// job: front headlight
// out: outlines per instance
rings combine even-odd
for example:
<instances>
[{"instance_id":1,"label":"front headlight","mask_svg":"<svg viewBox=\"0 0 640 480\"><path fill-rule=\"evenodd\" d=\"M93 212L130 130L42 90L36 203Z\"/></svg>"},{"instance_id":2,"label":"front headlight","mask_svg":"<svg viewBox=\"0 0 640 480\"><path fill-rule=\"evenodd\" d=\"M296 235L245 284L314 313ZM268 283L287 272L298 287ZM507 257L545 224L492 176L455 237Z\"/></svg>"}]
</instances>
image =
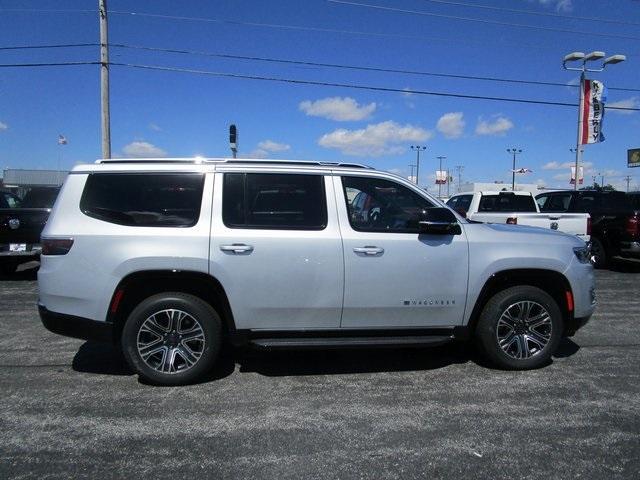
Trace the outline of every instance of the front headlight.
<instances>
[{"instance_id":1,"label":"front headlight","mask_svg":"<svg viewBox=\"0 0 640 480\"><path fill-rule=\"evenodd\" d=\"M573 250L580 263L590 263L591 259L591 253L590 246L588 245L583 246L585 247L575 247Z\"/></svg>"}]
</instances>

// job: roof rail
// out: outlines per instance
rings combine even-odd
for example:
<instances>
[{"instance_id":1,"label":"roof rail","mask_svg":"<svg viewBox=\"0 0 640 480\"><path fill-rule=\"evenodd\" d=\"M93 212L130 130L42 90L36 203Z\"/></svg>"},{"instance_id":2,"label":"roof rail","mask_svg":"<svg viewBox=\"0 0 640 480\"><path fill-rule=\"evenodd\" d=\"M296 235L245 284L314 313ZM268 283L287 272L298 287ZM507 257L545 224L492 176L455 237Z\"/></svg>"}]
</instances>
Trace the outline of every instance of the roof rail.
<instances>
[{"instance_id":1,"label":"roof rail","mask_svg":"<svg viewBox=\"0 0 640 480\"><path fill-rule=\"evenodd\" d=\"M120 158L100 159L96 160L95 164L134 163L150 163L159 164L182 163L205 164L203 163L252 164L270 164L293 165L314 165L330 167L363 168L361 169L374 169L373 167L361 164L354 163L336 162L301 160L262 159L248 159L216 158L187 157L185 158Z\"/></svg>"}]
</instances>

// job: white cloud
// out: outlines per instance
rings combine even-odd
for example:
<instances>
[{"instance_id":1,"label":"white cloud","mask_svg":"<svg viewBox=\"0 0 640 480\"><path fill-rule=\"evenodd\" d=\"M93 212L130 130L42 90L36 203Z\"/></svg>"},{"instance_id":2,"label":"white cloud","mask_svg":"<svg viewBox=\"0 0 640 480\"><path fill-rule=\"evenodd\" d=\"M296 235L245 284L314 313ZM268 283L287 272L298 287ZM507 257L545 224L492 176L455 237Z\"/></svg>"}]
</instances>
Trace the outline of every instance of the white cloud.
<instances>
[{"instance_id":1,"label":"white cloud","mask_svg":"<svg viewBox=\"0 0 640 480\"><path fill-rule=\"evenodd\" d=\"M10 127L5 123L0 121L0 131L4 131L8 129Z\"/></svg>"},{"instance_id":2,"label":"white cloud","mask_svg":"<svg viewBox=\"0 0 640 480\"><path fill-rule=\"evenodd\" d=\"M465 123L462 112L452 112L444 114L438 121L436 128L440 132L447 138L452 139L459 138L464 132Z\"/></svg>"},{"instance_id":3,"label":"white cloud","mask_svg":"<svg viewBox=\"0 0 640 480\"><path fill-rule=\"evenodd\" d=\"M369 118L376 109L377 106L375 102L365 105L358 104L355 99L348 97L329 97L312 102L309 100L304 101L299 104L299 109L309 116L321 117L337 121L356 121Z\"/></svg>"},{"instance_id":4,"label":"white cloud","mask_svg":"<svg viewBox=\"0 0 640 480\"><path fill-rule=\"evenodd\" d=\"M363 156L379 156L387 154L398 154L405 151L407 142L423 142L434 136L431 131L408 124L401 125L393 121L386 121L376 124L370 124L366 128L357 130L339 129L324 135L318 140L318 144L326 148L337 149L346 155Z\"/></svg>"},{"instance_id":5,"label":"white cloud","mask_svg":"<svg viewBox=\"0 0 640 480\"><path fill-rule=\"evenodd\" d=\"M492 120L485 120L480 116L475 132L478 135L485 135L504 136L508 130L512 129L514 126L513 122L505 116L498 115L492 117Z\"/></svg>"},{"instance_id":6,"label":"white cloud","mask_svg":"<svg viewBox=\"0 0 640 480\"><path fill-rule=\"evenodd\" d=\"M282 143L279 143L268 139L258 143L258 148L270 152L280 152L290 150L290 145Z\"/></svg>"},{"instance_id":7,"label":"white cloud","mask_svg":"<svg viewBox=\"0 0 640 480\"><path fill-rule=\"evenodd\" d=\"M150 123L148 128L154 131L158 132L162 131L162 128L156 124L154 123Z\"/></svg>"},{"instance_id":8,"label":"white cloud","mask_svg":"<svg viewBox=\"0 0 640 480\"><path fill-rule=\"evenodd\" d=\"M573 166L575 166L575 161L560 163L556 161L552 161L543 165L542 168L544 170L555 170L568 169ZM588 161L580 163L586 169L592 168L593 163Z\"/></svg>"},{"instance_id":9,"label":"white cloud","mask_svg":"<svg viewBox=\"0 0 640 480\"><path fill-rule=\"evenodd\" d=\"M290 150L290 145L282 143L279 143L268 139L258 143L257 148L250 152L247 156L247 158L268 158L270 154L282 152Z\"/></svg>"},{"instance_id":10,"label":"white cloud","mask_svg":"<svg viewBox=\"0 0 640 480\"><path fill-rule=\"evenodd\" d=\"M556 11L561 12L572 12L573 8L572 0L539 0L539 3L545 6L550 6L554 7Z\"/></svg>"},{"instance_id":11,"label":"white cloud","mask_svg":"<svg viewBox=\"0 0 640 480\"><path fill-rule=\"evenodd\" d=\"M166 151L150 143L143 141L133 141L127 145L123 148L123 152L126 156L138 158L163 157L167 155Z\"/></svg>"},{"instance_id":12,"label":"white cloud","mask_svg":"<svg viewBox=\"0 0 640 480\"><path fill-rule=\"evenodd\" d=\"M632 114L637 112L626 110L618 110L612 109L612 107L619 108L640 108L640 97L635 96L629 98L614 102L610 102L605 105L605 109L609 112L614 113L627 115Z\"/></svg>"}]
</instances>

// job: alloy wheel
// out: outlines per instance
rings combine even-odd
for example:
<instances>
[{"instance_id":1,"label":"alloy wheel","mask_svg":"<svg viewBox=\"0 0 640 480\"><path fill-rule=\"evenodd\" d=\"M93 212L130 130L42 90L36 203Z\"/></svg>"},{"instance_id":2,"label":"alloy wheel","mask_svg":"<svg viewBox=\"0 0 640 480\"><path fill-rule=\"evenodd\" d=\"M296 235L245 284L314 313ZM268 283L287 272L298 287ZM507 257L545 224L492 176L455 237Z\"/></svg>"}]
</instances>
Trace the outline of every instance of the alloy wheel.
<instances>
[{"instance_id":1,"label":"alloy wheel","mask_svg":"<svg viewBox=\"0 0 640 480\"><path fill-rule=\"evenodd\" d=\"M498 343L503 352L515 359L527 359L537 355L545 348L551 339L552 333L552 321L549 312L539 303L531 301L520 301L507 307L498 320L496 331L496 335Z\"/></svg>"}]
</instances>

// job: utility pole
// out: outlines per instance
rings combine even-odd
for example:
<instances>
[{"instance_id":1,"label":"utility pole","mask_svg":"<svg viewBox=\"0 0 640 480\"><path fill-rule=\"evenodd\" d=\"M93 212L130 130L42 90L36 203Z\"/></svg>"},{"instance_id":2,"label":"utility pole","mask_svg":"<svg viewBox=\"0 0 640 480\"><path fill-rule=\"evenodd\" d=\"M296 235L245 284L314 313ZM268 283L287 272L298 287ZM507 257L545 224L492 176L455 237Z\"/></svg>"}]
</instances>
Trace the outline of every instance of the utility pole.
<instances>
[{"instance_id":1,"label":"utility pole","mask_svg":"<svg viewBox=\"0 0 640 480\"><path fill-rule=\"evenodd\" d=\"M425 146L413 145L409 147L413 150L416 151L417 156L416 165L416 184L419 188L419 177L420 155L420 151L424 151L427 147Z\"/></svg>"},{"instance_id":2,"label":"utility pole","mask_svg":"<svg viewBox=\"0 0 640 480\"><path fill-rule=\"evenodd\" d=\"M629 185L632 178L632 177L628 175L625 177L626 185L626 192L629 192Z\"/></svg>"},{"instance_id":3,"label":"utility pole","mask_svg":"<svg viewBox=\"0 0 640 480\"><path fill-rule=\"evenodd\" d=\"M507 149L507 152L513 154L512 173L512 191L515 191L515 180L516 160L516 156L517 154L521 154L523 150L522 149L510 148L512 149Z\"/></svg>"},{"instance_id":4,"label":"utility pole","mask_svg":"<svg viewBox=\"0 0 640 480\"><path fill-rule=\"evenodd\" d=\"M438 172L442 172L442 160L448 158L445 156L439 156L435 157L439 160L439 167ZM441 189L442 183L438 180L437 175L439 174L436 174L436 180L438 184L438 198L441 198Z\"/></svg>"},{"instance_id":5,"label":"utility pole","mask_svg":"<svg viewBox=\"0 0 640 480\"><path fill-rule=\"evenodd\" d=\"M460 165L454 166L457 173L458 179L457 193L460 193L461 191L461 179L462 171L464 170L464 166Z\"/></svg>"},{"instance_id":6,"label":"utility pole","mask_svg":"<svg viewBox=\"0 0 640 480\"><path fill-rule=\"evenodd\" d=\"M109 80L108 34L107 13L107 9L106 0L99 0L100 32L100 66L101 88L101 115L102 137L102 152L103 158L111 158L110 120Z\"/></svg>"},{"instance_id":7,"label":"utility pole","mask_svg":"<svg viewBox=\"0 0 640 480\"><path fill-rule=\"evenodd\" d=\"M410 171L410 179L415 183L417 183L416 180L413 175L414 173L414 171L415 165L411 164L407 165L409 166L411 170Z\"/></svg>"}]
</instances>

